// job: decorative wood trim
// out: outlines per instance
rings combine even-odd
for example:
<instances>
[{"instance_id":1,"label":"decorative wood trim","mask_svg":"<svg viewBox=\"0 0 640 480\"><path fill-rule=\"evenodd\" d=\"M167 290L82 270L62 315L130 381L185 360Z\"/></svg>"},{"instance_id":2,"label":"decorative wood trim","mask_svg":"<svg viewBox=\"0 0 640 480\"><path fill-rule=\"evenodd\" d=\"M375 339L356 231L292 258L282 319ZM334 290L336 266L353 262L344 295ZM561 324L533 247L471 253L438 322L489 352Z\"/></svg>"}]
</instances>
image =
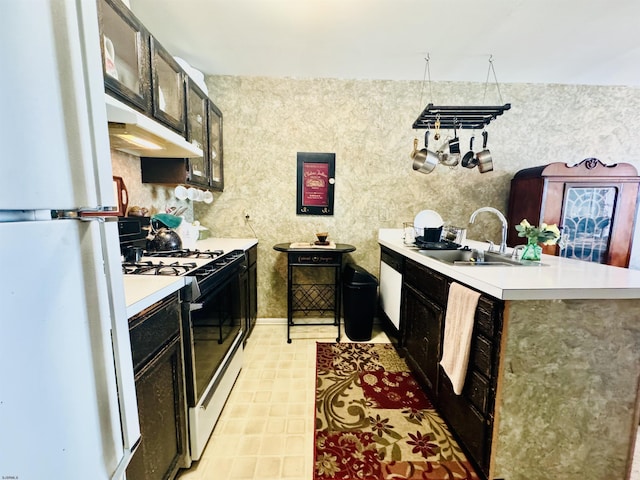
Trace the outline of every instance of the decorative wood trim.
<instances>
[{"instance_id":1,"label":"decorative wood trim","mask_svg":"<svg viewBox=\"0 0 640 480\"><path fill-rule=\"evenodd\" d=\"M569 177L595 177L599 176L606 177L633 177L638 175L636 168L632 165L627 163L623 163L607 165L600 160L595 158L588 158L575 165L571 166L561 162L557 162L551 163L542 170L541 176L546 177L564 176Z\"/></svg>"}]
</instances>

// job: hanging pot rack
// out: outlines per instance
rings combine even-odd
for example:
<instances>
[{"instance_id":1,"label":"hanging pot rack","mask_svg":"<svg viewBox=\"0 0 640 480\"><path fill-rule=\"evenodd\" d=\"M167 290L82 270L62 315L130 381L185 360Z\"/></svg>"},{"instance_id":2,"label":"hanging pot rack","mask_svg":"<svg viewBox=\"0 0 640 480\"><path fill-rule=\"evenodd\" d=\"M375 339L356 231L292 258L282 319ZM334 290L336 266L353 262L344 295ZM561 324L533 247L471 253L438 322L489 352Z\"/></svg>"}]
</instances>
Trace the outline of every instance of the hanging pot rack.
<instances>
[{"instance_id":1,"label":"hanging pot rack","mask_svg":"<svg viewBox=\"0 0 640 480\"><path fill-rule=\"evenodd\" d=\"M511 104L507 103L501 106L436 106L430 102L414 122L413 129L428 129L433 128L436 124L443 129L482 129L487 126L490 122L511 108ZM502 100L500 92L499 85L493 64L493 59L491 55L489 58L489 67L485 84L485 99L488 85L490 73L493 72L493 75L500 100ZM425 60L425 72L422 90L424 90L424 84L428 73L428 81L430 93L431 93L431 79L429 65L430 58L428 54Z\"/></svg>"},{"instance_id":2,"label":"hanging pot rack","mask_svg":"<svg viewBox=\"0 0 640 480\"><path fill-rule=\"evenodd\" d=\"M419 116L413 123L413 129L426 129L433 128L438 120L440 123L440 128L445 129L482 129L493 120L512 107L509 103L502 106L436 106L431 103L429 103Z\"/></svg>"}]
</instances>

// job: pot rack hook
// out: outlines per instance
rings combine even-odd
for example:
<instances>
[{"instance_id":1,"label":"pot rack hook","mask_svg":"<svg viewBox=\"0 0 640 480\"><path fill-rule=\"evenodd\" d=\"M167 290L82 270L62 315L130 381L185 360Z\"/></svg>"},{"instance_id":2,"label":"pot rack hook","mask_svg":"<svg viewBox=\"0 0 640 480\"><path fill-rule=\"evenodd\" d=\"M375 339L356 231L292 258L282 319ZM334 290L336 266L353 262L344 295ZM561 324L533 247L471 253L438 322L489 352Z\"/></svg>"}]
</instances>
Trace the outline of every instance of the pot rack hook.
<instances>
[{"instance_id":1,"label":"pot rack hook","mask_svg":"<svg viewBox=\"0 0 640 480\"><path fill-rule=\"evenodd\" d=\"M493 63L493 57L491 53L488 60L489 66L486 79L483 99L483 103L485 103L486 96L490 73L493 73L494 80L496 87L500 103L504 103L501 94L500 89L495 70Z\"/></svg>"}]
</instances>

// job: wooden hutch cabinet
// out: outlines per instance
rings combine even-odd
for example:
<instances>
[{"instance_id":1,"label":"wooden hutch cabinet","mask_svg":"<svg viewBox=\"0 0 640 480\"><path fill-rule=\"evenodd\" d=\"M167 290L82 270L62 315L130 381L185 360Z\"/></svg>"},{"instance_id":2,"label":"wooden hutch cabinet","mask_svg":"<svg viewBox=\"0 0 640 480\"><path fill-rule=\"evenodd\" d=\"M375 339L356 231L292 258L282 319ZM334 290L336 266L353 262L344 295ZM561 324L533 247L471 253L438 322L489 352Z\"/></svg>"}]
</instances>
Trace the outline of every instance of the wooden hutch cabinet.
<instances>
[{"instance_id":1,"label":"wooden hutch cabinet","mask_svg":"<svg viewBox=\"0 0 640 480\"><path fill-rule=\"evenodd\" d=\"M589 261L623 267L629 265L640 179L634 166L626 163L606 165L596 158L589 158L572 167L559 162L518 171L512 179L507 218L510 226L507 241L512 246L525 243L525 238L518 237L514 226L526 218L533 226L543 223L559 225L566 240L566 246L560 251L559 245L543 246L544 253L553 254Z\"/></svg>"}]
</instances>

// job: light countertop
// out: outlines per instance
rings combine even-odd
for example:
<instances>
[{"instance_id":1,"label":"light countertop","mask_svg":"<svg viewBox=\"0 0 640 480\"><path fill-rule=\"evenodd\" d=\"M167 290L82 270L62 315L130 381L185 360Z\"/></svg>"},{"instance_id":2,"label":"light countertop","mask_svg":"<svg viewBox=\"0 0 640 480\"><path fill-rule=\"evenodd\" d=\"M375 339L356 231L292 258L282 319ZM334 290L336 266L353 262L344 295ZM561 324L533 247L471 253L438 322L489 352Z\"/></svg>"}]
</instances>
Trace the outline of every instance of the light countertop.
<instances>
[{"instance_id":1,"label":"light countertop","mask_svg":"<svg viewBox=\"0 0 640 480\"><path fill-rule=\"evenodd\" d=\"M640 298L640 271L542 254L542 266L457 266L446 264L419 253L417 248L405 246L402 240L402 229L380 229L378 237L379 244L462 283L477 289L497 298L505 300L587 299L619 299ZM463 243L471 248L488 249L487 243L468 240Z\"/></svg>"},{"instance_id":2,"label":"light countertop","mask_svg":"<svg viewBox=\"0 0 640 480\"><path fill-rule=\"evenodd\" d=\"M128 319L170 294L182 288L191 281L191 277L177 277L138 275L124 275L124 287ZM211 238L196 242L196 249L203 250L221 250L225 253L234 250L246 250L257 244L257 239L253 238Z\"/></svg>"}]
</instances>

